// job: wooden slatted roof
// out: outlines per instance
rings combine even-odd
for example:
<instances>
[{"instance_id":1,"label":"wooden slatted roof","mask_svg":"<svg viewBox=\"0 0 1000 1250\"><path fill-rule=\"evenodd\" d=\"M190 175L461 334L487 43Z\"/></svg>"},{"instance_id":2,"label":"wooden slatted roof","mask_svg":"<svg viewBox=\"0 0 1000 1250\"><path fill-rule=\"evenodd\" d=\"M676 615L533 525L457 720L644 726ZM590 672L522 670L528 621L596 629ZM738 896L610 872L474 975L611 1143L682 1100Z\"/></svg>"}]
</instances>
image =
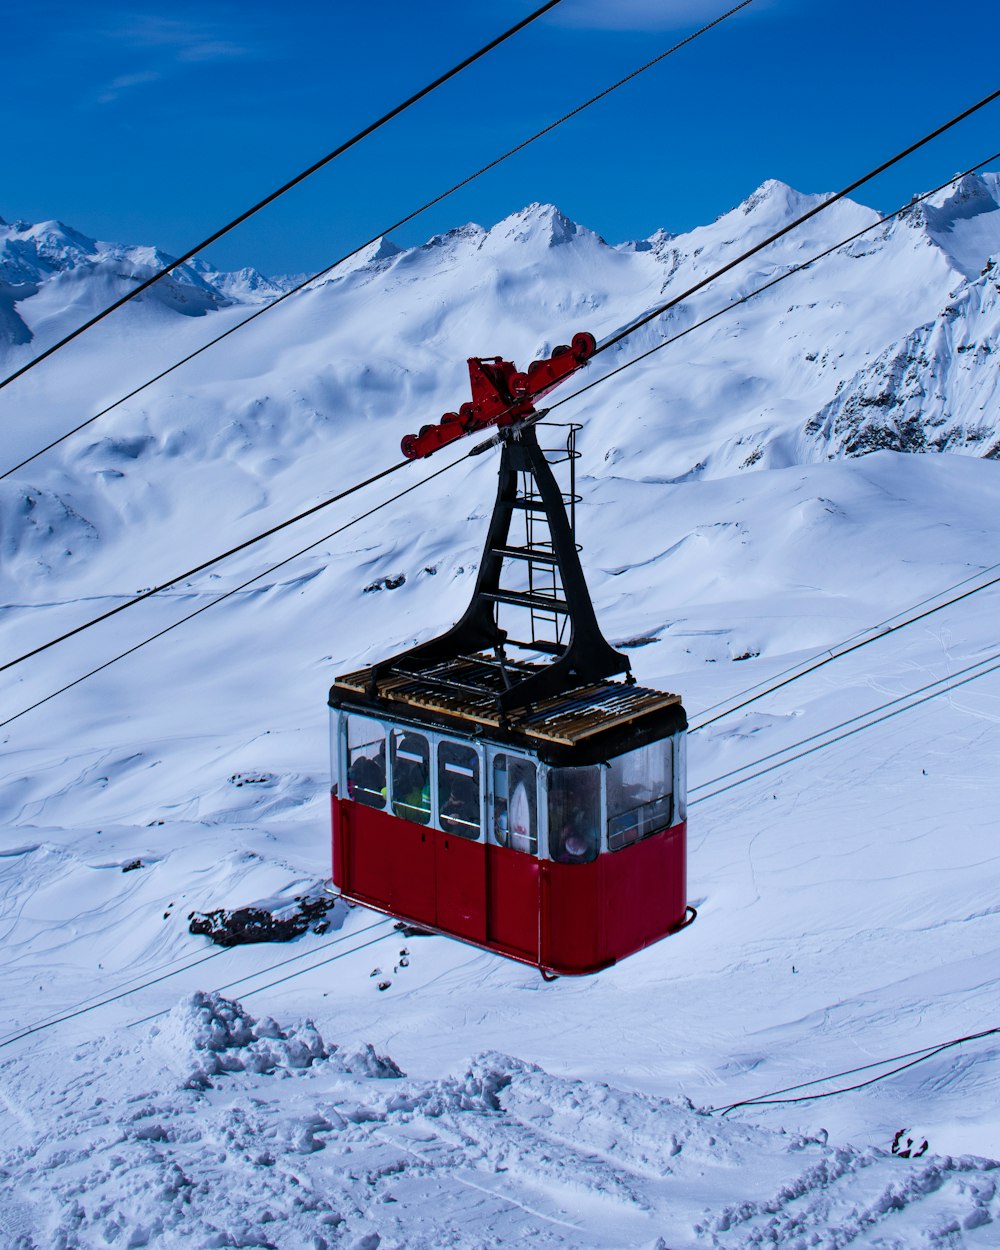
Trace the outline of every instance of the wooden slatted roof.
<instances>
[{"instance_id":1,"label":"wooden slatted roof","mask_svg":"<svg viewBox=\"0 0 1000 1250\"><path fill-rule=\"evenodd\" d=\"M627 727L652 713L680 703L679 695L609 680L575 688L538 704L509 713L505 722L496 704L495 692L502 688L502 676L486 657L465 657L413 671L396 670L379 676L375 693L380 702L398 705L400 715L434 713L470 722L470 726L506 727L533 739L562 746L576 746L605 731ZM333 688L367 697L371 694L372 669L368 668L337 677Z\"/></svg>"}]
</instances>

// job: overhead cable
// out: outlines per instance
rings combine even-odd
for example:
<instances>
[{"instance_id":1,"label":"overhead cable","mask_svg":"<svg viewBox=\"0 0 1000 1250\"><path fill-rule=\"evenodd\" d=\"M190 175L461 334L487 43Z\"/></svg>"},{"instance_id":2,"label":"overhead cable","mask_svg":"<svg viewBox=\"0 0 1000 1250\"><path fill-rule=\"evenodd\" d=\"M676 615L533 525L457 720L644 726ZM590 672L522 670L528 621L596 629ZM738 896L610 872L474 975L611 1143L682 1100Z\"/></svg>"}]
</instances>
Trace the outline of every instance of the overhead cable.
<instances>
[{"instance_id":1,"label":"overhead cable","mask_svg":"<svg viewBox=\"0 0 1000 1250\"><path fill-rule=\"evenodd\" d=\"M864 1089L929 1060L952 1048L1000 1034L1000 1027L994 1027L980 1032L952 1039L946 1042L850 1069L831 1075L724 1106L708 1108L709 1113L720 1113L724 1115L739 1108L769 1105L777 1105L820 1100ZM778 1096L809 1088L819 1084L883 1067L891 1063L900 1063L901 1065L864 1081L841 1088L789 1098Z\"/></svg>"},{"instance_id":2,"label":"overhead cable","mask_svg":"<svg viewBox=\"0 0 1000 1250\"><path fill-rule=\"evenodd\" d=\"M385 507L454 468L468 457L467 453L424 478L418 481L343 525L263 570L183 617L130 647L0 722L1 729L18 719L145 647L214 606L226 600L329 540L378 512Z\"/></svg>"},{"instance_id":3,"label":"overhead cable","mask_svg":"<svg viewBox=\"0 0 1000 1250\"><path fill-rule=\"evenodd\" d=\"M888 637L972 596L1000 584L1000 575L969 589L917 614L887 626L876 625L870 628L879 631L850 644L837 644L812 661L806 663L806 667L796 666L797 671L785 670L791 673L772 683L767 684L750 697L692 726L688 732L698 732L724 718L734 714L764 697L788 686L832 662ZM958 585L965 584L983 574L978 574Z\"/></svg>"},{"instance_id":4,"label":"overhead cable","mask_svg":"<svg viewBox=\"0 0 1000 1250\"><path fill-rule=\"evenodd\" d=\"M967 175L974 173L1000 158L1000 152L996 152L960 174L954 176L931 190L914 197L904 205L805 261L791 268L732 302L663 340L639 355L629 359L591 382L553 402L549 407L550 412L608 381L697 330L747 303L759 295L801 272L863 236L906 214L911 209Z\"/></svg>"},{"instance_id":5,"label":"overhead cable","mask_svg":"<svg viewBox=\"0 0 1000 1250\"><path fill-rule=\"evenodd\" d=\"M754 0L742 0L742 2L565 114L390 225L386 226L368 240L323 269L312 274L218 335L172 364L102 409L1 473L0 480L5 479L104 416L263 315L326 276L386 236L406 225L551 132L748 6Z\"/></svg>"},{"instance_id":6,"label":"overhead cable","mask_svg":"<svg viewBox=\"0 0 1000 1250\"><path fill-rule=\"evenodd\" d=\"M563 404L609 379L610 377L626 368L630 367L651 354L655 351L659 350L697 328L718 317L745 302L756 295L782 281L812 264L826 256L839 248L844 246L855 238L879 226L887 218L875 223L861 231L857 232L846 240L842 241L836 245L801 265L797 266L774 279L770 282L741 298L725 308L720 310L676 335L664 341L640 356L630 361L626 362L610 373L605 375L577 391L552 404L549 410L550 412ZM182 580L187 576L191 576L194 572L199 571L227 557L227 555L232 554L255 542L260 541L278 529L294 523L303 516L307 515L330 503L334 502L338 498L343 498L345 494L351 493L356 489L360 489L360 485L364 485L368 483L362 483L357 487L353 487L348 491L337 496L323 504L319 505L298 517L294 518L287 522L283 522L280 526L274 527L270 530L247 541L228 553L215 557L208 561L204 562L186 574L182 574L177 578L168 583L162 583L161 586L134 598L129 600L106 613L89 621L84 623L73 630L69 631L64 635L51 641L8 662L4 665L0 666L0 672L19 663L42 650L54 645L58 642L62 641L85 629L89 628L112 615L130 606L134 603L148 597L173 584L177 581ZM982 101L979 104L959 115L959 119L968 115L975 110L996 97L1000 92L998 92ZM369 481L377 480L377 477L393 472L402 467L403 463L409 463L409 461L403 461L387 470L382 473ZM51 698L78 683L73 682L57 691L52 695L46 697L41 702L46 702ZM92 670L77 681L82 681L100 671L108 664L104 664L93 670ZM36 703L18 713L9 720L13 720L40 705ZM834 199L829 199L812 211L811 215L834 202L835 196ZM898 210L890 216L895 217L906 211L906 208L912 207L914 201ZM953 119L953 121L933 132L933 136L939 134L949 126L954 124L957 119ZM119 658L123 658L133 650L138 648L134 648L116 657L107 663L112 663ZM164 630L145 641L151 641L155 638L160 636L164 632L169 632ZM994 159L994 157L989 157L986 162L982 162L972 169L979 168L990 160ZM921 197L917 197L917 199L924 199L937 192L929 192ZM908 152L913 150L921 144L917 144L906 150ZM855 187L866 179L862 179L851 185ZM205 610L204 606L191 616L196 615L201 611ZM0 723L0 727L11 722L5 721ZM259 576L264 576L271 570L267 570ZM977 593L978 591L974 590L966 593L968 594ZM898 157L887 163L891 165ZM886 168L885 164L879 169ZM140 647L146 643L139 643ZM977 589L984 589L987 587L981 587ZM184 620L191 619L188 617L184 618ZM402 494L408 493L405 490ZM719 274L725 270L720 270ZM941 184L943 186L948 184ZM431 475L432 477L437 475ZM398 498L399 496L393 497Z\"/></svg>"},{"instance_id":7,"label":"overhead cable","mask_svg":"<svg viewBox=\"0 0 1000 1250\"><path fill-rule=\"evenodd\" d=\"M791 277L803 271L842 248L905 213L950 185L1000 158L1000 152L997 152L931 190L915 197L905 205L856 232L808 260L793 267L766 283L658 344L648 351L624 363L611 372L551 405L549 412L565 403L680 339L729 312ZM995 578L933 607L896 625L891 624L901 613L871 628L882 630L877 634L852 644L851 639L825 652L806 668L798 673L788 669L792 676L781 675L783 680L773 683L743 702L693 727L691 732L696 732L724 716L728 716L753 702L838 658L901 629L996 584L1000 579ZM83 624L65 635L20 656L0 668L13 666L76 632L80 632L116 613L177 583L240 550L307 516L384 475L395 471L408 461L403 461L364 483L332 498L251 539L228 552L212 558L181 575L119 605L114 609ZM958 589L973 578L969 578L939 593L947 594L949 590ZM932 600L925 600L904 611L910 612ZM975 576L979 577L992 571L995 565ZM757 689L751 686L750 691Z\"/></svg>"},{"instance_id":8,"label":"overhead cable","mask_svg":"<svg viewBox=\"0 0 1000 1250\"><path fill-rule=\"evenodd\" d=\"M0 381L0 390L20 377L185 263L283 195L356 145L555 7L561 0L548 1L472 54L314 163L179 257L102 310L70 333Z\"/></svg>"},{"instance_id":9,"label":"overhead cable","mask_svg":"<svg viewBox=\"0 0 1000 1250\"><path fill-rule=\"evenodd\" d=\"M227 953L230 948L220 948L191 960L191 952L130 978L115 988L110 998L103 998L100 992L78 1002L67 1012L65 1008L34 1022L27 1032L19 1027L0 1037L0 1045L5 1045L29 1034L80 1014L80 1008L91 1010L164 979L177 975L210 960ZM144 980L138 985L142 977L148 978L151 973L159 973L172 968L165 977Z\"/></svg>"},{"instance_id":10,"label":"overhead cable","mask_svg":"<svg viewBox=\"0 0 1000 1250\"><path fill-rule=\"evenodd\" d=\"M333 945L338 945L356 938L392 922L388 917L383 917L377 921L347 935L342 934L335 939L313 946L309 949L287 959L282 960L267 967L216 987L212 992L219 993L260 977L271 974L279 969L315 955ZM168 1013L171 1009L167 1008L137 1020L130 1021L127 1027L132 1028L147 1023Z\"/></svg>"},{"instance_id":11,"label":"overhead cable","mask_svg":"<svg viewBox=\"0 0 1000 1250\"><path fill-rule=\"evenodd\" d=\"M222 947L171 972L148 980L95 1002L87 1000L72 1010L56 1016L47 1018L0 1041L1 1049L22 1039L131 996L234 949ZM262 975L267 975L277 969L327 948L347 942L386 923L384 919L353 933L344 935L315 946L309 951L278 963L228 984L235 985ZM168 1013L168 1009L139 1021L133 1021L129 1028ZM356 949L361 949L372 943L366 943ZM354 950L341 953L346 956ZM322 963L333 962L329 958Z\"/></svg>"},{"instance_id":12,"label":"overhead cable","mask_svg":"<svg viewBox=\"0 0 1000 1250\"><path fill-rule=\"evenodd\" d=\"M127 997L141 989L160 983L211 959L219 955L221 951L215 951L181 968L150 980L132 989L128 989L88 1006L81 1007L65 1014L45 1021L29 1027L0 1041L0 1048L4 1048L16 1042L68 1020L73 1019Z\"/></svg>"},{"instance_id":13,"label":"overhead cable","mask_svg":"<svg viewBox=\"0 0 1000 1250\"><path fill-rule=\"evenodd\" d=\"M980 100L848 185L801 215L675 297L639 318L598 345L595 356L615 346L644 326L657 319L705 287L843 199L976 113L1000 97L1000 88Z\"/></svg>"},{"instance_id":14,"label":"overhead cable","mask_svg":"<svg viewBox=\"0 0 1000 1250\"><path fill-rule=\"evenodd\" d=\"M405 467L413 461L403 460L293 516L243 541L225 552L218 554L159 584L125 600L114 607L82 623L12 659L0 664L0 673L10 669L154 596L172 587L295 524L323 510Z\"/></svg>"},{"instance_id":15,"label":"overhead cable","mask_svg":"<svg viewBox=\"0 0 1000 1250\"><path fill-rule=\"evenodd\" d=\"M781 750L773 752L746 765L693 787L692 792L714 786L736 773L743 772L776 757L792 751L798 751L789 757L692 800L691 806L712 799L866 730L992 673L1000 669L1000 652L991 655L955 673L933 682L801 740ZM819 738L828 739L801 751L797 749ZM862 720L867 722L841 733L835 732ZM971 671L989 664L979 672Z\"/></svg>"}]
</instances>

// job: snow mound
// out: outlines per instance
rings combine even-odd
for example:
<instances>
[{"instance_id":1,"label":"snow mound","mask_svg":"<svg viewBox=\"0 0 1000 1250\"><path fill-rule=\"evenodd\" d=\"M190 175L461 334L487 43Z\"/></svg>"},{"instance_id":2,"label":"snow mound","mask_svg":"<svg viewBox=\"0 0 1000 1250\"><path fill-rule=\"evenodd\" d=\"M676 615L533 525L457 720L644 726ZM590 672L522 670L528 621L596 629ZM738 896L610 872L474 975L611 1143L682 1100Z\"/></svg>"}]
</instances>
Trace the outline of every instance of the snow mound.
<instances>
[{"instance_id":1,"label":"snow mound","mask_svg":"<svg viewBox=\"0 0 1000 1250\"><path fill-rule=\"evenodd\" d=\"M378 1054L370 1043L361 1043L352 1048L343 1049L331 1048L336 1051L336 1061L341 1070L354 1075L376 1079L395 1079L404 1077L405 1073L390 1057Z\"/></svg>"},{"instance_id":2,"label":"snow mound","mask_svg":"<svg viewBox=\"0 0 1000 1250\"><path fill-rule=\"evenodd\" d=\"M205 1089L211 1087L211 1077L234 1072L270 1073L280 1069L303 1069L328 1056L328 1050L312 1022L307 1020L286 1033L269 1017L255 1021L238 1002L226 999L220 993L197 991L173 1008L162 1025L154 1026L151 1033L159 1045L171 1054L173 1067L181 1066L184 1072L184 1088Z\"/></svg>"}]
</instances>

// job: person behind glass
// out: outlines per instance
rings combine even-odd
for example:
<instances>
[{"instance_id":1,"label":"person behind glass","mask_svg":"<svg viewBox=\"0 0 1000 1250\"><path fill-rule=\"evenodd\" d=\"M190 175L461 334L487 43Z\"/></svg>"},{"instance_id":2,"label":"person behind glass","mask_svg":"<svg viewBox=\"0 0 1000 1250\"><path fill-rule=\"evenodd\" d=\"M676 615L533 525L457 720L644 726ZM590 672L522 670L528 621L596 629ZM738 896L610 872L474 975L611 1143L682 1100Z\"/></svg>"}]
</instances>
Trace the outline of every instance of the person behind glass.
<instances>
[{"instance_id":1,"label":"person behind glass","mask_svg":"<svg viewBox=\"0 0 1000 1250\"><path fill-rule=\"evenodd\" d=\"M472 838L478 837L479 827L479 799L478 788L472 779L464 776L454 776L451 781L450 791L441 806L441 826L444 831Z\"/></svg>"},{"instance_id":2,"label":"person behind glass","mask_svg":"<svg viewBox=\"0 0 1000 1250\"><path fill-rule=\"evenodd\" d=\"M429 818L430 806L430 790L428 769L424 763L398 758L394 770L393 807L396 815L424 825ZM413 742L405 737L400 749L414 751Z\"/></svg>"},{"instance_id":3,"label":"person behind glass","mask_svg":"<svg viewBox=\"0 0 1000 1250\"><path fill-rule=\"evenodd\" d=\"M557 863L577 864L590 862L597 857L599 843L598 832L582 810L574 810L552 838L551 856Z\"/></svg>"},{"instance_id":4,"label":"person behind glass","mask_svg":"<svg viewBox=\"0 0 1000 1250\"><path fill-rule=\"evenodd\" d=\"M385 753L377 757L360 756L353 763L349 771L348 782L348 793L350 798L364 805L379 808L384 807L386 791Z\"/></svg>"}]
</instances>

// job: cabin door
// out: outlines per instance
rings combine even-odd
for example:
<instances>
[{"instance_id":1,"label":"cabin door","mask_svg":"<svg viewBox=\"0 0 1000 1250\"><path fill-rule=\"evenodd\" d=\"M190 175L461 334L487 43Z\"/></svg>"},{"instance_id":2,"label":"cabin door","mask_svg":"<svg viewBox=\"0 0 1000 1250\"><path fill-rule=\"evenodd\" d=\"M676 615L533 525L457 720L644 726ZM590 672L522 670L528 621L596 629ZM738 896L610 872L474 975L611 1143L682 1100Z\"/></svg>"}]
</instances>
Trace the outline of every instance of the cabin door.
<instances>
[{"instance_id":1,"label":"cabin door","mask_svg":"<svg viewBox=\"0 0 1000 1250\"><path fill-rule=\"evenodd\" d=\"M480 749L470 744L441 739L437 745L436 778L437 805L436 862L437 928L476 942L485 942L487 937L486 851L483 827L483 761Z\"/></svg>"}]
</instances>

